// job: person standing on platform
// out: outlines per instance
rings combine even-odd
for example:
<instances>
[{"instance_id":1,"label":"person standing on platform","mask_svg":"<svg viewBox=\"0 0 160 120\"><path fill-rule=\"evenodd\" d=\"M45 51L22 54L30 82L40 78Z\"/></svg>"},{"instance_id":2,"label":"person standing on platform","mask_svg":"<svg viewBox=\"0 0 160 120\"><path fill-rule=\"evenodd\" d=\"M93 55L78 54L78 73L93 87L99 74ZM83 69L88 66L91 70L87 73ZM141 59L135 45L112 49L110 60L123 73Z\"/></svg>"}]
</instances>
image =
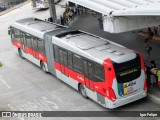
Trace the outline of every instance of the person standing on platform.
<instances>
[{"instance_id":1,"label":"person standing on platform","mask_svg":"<svg viewBox=\"0 0 160 120\"><path fill-rule=\"evenodd\" d=\"M152 49L149 39L146 39L145 42L145 50L147 54L147 58L150 62L150 53Z\"/></svg>"},{"instance_id":2,"label":"person standing on platform","mask_svg":"<svg viewBox=\"0 0 160 120\"><path fill-rule=\"evenodd\" d=\"M158 29L157 31L158 27L154 26L154 34L157 35L158 35Z\"/></svg>"},{"instance_id":3,"label":"person standing on platform","mask_svg":"<svg viewBox=\"0 0 160 120\"><path fill-rule=\"evenodd\" d=\"M150 79L151 87L156 86L156 75L151 72L153 71L150 71ZM150 70L155 69L156 69L156 64L154 60L151 61L152 66L151 64Z\"/></svg>"},{"instance_id":4,"label":"person standing on platform","mask_svg":"<svg viewBox=\"0 0 160 120\"><path fill-rule=\"evenodd\" d=\"M148 27L148 31L147 31L149 36L148 39L151 40L152 40L152 39L154 35L154 34L151 29L152 28Z\"/></svg>"},{"instance_id":5,"label":"person standing on platform","mask_svg":"<svg viewBox=\"0 0 160 120\"><path fill-rule=\"evenodd\" d=\"M64 18L61 16L60 15L61 25L64 25Z\"/></svg>"},{"instance_id":6,"label":"person standing on platform","mask_svg":"<svg viewBox=\"0 0 160 120\"><path fill-rule=\"evenodd\" d=\"M156 74L158 77L158 86L160 92L160 67L159 67L156 73Z\"/></svg>"}]
</instances>

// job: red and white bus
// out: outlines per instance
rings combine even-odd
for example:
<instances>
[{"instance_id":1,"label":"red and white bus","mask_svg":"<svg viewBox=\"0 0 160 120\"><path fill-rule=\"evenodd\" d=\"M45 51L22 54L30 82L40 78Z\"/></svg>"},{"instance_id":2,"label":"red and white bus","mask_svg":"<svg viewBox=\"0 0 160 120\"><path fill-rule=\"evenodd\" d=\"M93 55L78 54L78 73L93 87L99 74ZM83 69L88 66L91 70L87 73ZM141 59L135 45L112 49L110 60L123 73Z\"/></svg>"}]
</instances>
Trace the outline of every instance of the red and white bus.
<instances>
[{"instance_id":1,"label":"red and white bus","mask_svg":"<svg viewBox=\"0 0 160 120\"><path fill-rule=\"evenodd\" d=\"M11 24L9 32L11 36L12 43L14 47L21 57L29 60L37 65L42 68L45 72L49 72L58 78L71 86L80 92L84 98L90 98L103 106L107 108L115 108L132 102L138 100L147 96L147 90L145 72L145 67L143 58L142 54L136 52L132 50L126 48L120 45L100 37L78 30L66 28L37 19L33 18L28 18L16 21Z\"/></svg>"}]
</instances>

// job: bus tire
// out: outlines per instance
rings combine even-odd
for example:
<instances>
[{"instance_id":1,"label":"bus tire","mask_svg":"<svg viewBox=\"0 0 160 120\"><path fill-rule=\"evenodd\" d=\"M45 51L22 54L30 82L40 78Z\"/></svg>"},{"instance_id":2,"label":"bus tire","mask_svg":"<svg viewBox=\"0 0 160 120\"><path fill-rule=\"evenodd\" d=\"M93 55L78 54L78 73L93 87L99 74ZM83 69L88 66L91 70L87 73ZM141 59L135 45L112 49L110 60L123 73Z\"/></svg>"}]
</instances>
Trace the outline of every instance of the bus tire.
<instances>
[{"instance_id":1,"label":"bus tire","mask_svg":"<svg viewBox=\"0 0 160 120\"><path fill-rule=\"evenodd\" d=\"M42 61L40 62L41 68L45 73L47 73L45 65Z\"/></svg>"},{"instance_id":2,"label":"bus tire","mask_svg":"<svg viewBox=\"0 0 160 120\"><path fill-rule=\"evenodd\" d=\"M18 52L21 58L24 58L22 54L22 50L19 48L18 47Z\"/></svg>"},{"instance_id":3,"label":"bus tire","mask_svg":"<svg viewBox=\"0 0 160 120\"><path fill-rule=\"evenodd\" d=\"M87 96L85 87L81 84L79 86L79 90L82 96L86 99L88 99L88 96Z\"/></svg>"}]
</instances>

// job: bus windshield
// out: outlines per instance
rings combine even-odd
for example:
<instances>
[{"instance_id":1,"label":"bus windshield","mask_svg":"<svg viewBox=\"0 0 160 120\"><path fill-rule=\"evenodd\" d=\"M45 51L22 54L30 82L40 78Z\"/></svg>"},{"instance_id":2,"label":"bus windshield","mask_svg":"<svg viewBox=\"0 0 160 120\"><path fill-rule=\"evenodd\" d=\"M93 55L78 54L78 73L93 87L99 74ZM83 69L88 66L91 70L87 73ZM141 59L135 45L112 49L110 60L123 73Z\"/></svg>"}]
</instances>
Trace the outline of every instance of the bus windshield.
<instances>
[{"instance_id":1,"label":"bus windshield","mask_svg":"<svg viewBox=\"0 0 160 120\"><path fill-rule=\"evenodd\" d=\"M122 63L118 63L112 62L114 67L115 72L118 84L119 83L124 83L129 82L138 78L141 74L141 67L140 56L137 54L136 58L130 61L129 61Z\"/></svg>"}]
</instances>

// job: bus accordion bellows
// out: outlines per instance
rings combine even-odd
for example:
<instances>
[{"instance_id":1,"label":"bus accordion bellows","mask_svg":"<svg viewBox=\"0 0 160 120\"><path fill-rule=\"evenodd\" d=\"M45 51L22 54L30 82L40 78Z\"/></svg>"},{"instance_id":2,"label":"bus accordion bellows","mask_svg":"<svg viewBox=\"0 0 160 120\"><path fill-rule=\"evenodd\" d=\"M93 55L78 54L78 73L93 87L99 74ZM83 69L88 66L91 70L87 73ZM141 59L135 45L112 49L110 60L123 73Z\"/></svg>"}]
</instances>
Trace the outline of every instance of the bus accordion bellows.
<instances>
[{"instance_id":1,"label":"bus accordion bellows","mask_svg":"<svg viewBox=\"0 0 160 120\"><path fill-rule=\"evenodd\" d=\"M11 36L11 40L14 47L21 57L29 60L37 65L42 68L43 71L48 72L52 74L58 78L71 86L80 92L84 98L90 98L103 106L107 108L115 108L132 102L138 100L147 96L147 90L146 81L144 60L142 54L126 48L120 45L105 39L83 31L70 29L71 28L65 28L61 26L37 19L33 18L24 18L26 19L19 20L12 23L9 28L9 33Z\"/></svg>"}]
</instances>

